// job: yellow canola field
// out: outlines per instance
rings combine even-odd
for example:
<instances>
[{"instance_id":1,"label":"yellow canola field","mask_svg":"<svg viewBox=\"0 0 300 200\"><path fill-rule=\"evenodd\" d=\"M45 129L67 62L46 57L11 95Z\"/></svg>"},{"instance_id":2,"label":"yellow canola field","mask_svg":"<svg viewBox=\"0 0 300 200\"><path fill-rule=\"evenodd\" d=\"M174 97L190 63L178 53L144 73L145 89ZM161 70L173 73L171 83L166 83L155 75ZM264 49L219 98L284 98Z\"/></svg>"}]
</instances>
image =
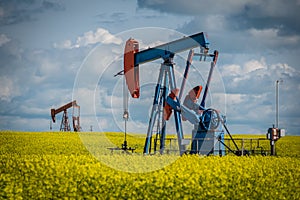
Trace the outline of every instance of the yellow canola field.
<instances>
[{"instance_id":1,"label":"yellow canola field","mask_svg":"<svg viewBox=\"0 0 300 200\"><path fill-rule=\"evenodd\" d=\"M278 141L276 148L279 156L258 156L248 157L226 156L222 157L216 156L208 156L186 155L181 157L174 155L166 155L144 156L140 154L129 155L120 153L100 152L98 156L90 153L88 149L94 149L85 146L81 135L74 133L48 132L21 132L1 131L0 136L0 199L103 199L300 199L300 161L299 152L300 136L288 136ZM123 142L123 134L109 133L107 137L118 146ZM138 148L142 148L143 137L128 136L129 145L136 144ZM86 139L88 134L94 139L101 133L86 133ZM95 140L95 146L99 144ZM114 166L123 166L118 168Z\"/></svg>"}]
</instances>

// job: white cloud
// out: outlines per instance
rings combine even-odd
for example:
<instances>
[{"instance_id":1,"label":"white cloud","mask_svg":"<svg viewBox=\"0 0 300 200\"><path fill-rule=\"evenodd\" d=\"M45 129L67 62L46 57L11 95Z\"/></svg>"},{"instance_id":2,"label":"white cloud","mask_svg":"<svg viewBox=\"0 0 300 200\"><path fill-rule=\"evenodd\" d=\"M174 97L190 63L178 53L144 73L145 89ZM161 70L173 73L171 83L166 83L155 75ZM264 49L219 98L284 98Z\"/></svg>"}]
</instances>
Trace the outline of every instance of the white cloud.
<instances>
[{"instance_id":1,"label":"white cloud","mask_svg":"<svg viewBox=\"0 0 300 200\"><path fill-rule=\"evenodd\" d=\"M249 73L255 71L259 69L267 69L267 66L264 58L263 57L259 60L251 60L245 63L243 67L243 72L245 73Z\"/></svg>"},{"instance_id":2,"label":"white cloud","mask_svg":"<svg viewBox=\"0 0 300 200\"><path fill-rule=\"evenodd\" d=\"M282 76L283 72L286 76L287 75L291 77L299 76L300 74L300 72L298 71L294 68L285 63L275 63L277 64L273 64L270 66L270 70L274 71L275 73L278 77Z\"/></svg>"},{"instance_id":3,"label":"white cloud","mask_svg":"<svg viewBox=\"0 0 300 200\"><path fill-rule=\"evenodd\" d=\"M58 61L54 61L48 58L39 58L40 66L38 68L39 75L42 76L52 77L56 75L60 70L59 65L57 62Z\"/></svg>"},{"instance_id":4,"label":"white cloud","mask_svg":"<svg viewBox=\"0 0 300 200\"><path fill-rule=\"evenodd\" d=\"M12 40L5 35L6 34L1 34L0 37L0 47L9 42L10 41ZM1 18L1 13L0 15ZM1 12L1 9L0 11Z\"/></svg>"},{"instance_id":5,"label":"white cloud","mask_svg":"<svg viewBox=\"0 0 300 200\"><path fill-rule=\"evenodd\" d=\"M54 46L53 44L54 48L68 49L72 49L73 48L71 40L66 40L60 43L54 43Z\"/></svg>"},{"instance_id":6,"label":"white cloud","mask_svg":"<svg viewBox=\"0 0 300 200\"><path fill-rule=\"evenodd\" d=\"M243 102L243 98L246 96L242 94L226 94L226 100L231 103L229 104L232 105L239 104Z\"/></svg>"},{"instance_id":7,"label":"white cloud","mask_svg":"<svg viewBox=\"0 0 300 200\"><path fill-rule=\"evenodd\" d=\"M258 29L253 28L249 29L249 32L252 36L262 38L262 39L265 38L276 38L278 34L278 32L279 30L274 28L264 29Z\"/></svg>"},{"instance_id":8,"label":"white cloud","mask_svg":"<svg viewBox=\"0 0 300 200\"><path fill-rule=\"evenodd\" d=\"M222 71L222 75L225 76L233 75L237 75L241 74L242 70L240 65L235 64L231 64L229 65L225 65L220 68Z\"/></svg>"},{"instance_id":9,"label":"white cloud","mask_svg":"<svg viewBox=\"0 0 300 200\"><path fill-rule=\"evenodd\" d=\"M264 57L260 58L262 59L256 60L252 59L244 62L243 64L239 65L231 64L233 65L225 65L224 67L220 67L221 73L223 76L224 81L227 92L231 93L252 94L256 94L260 93L269 92L273 85L276 80L281 78L293 82L299 81L300 77L300 72L294 68L285 63L281 63L267 64L267 63ZM290 83L285 86L285 88L296 88L293 86Z\"/></svg>"},{"instance_id":10,"label":"white cloud","mask_svg":"<svg viewBox=\"0 0 300 200\"><path fill-rule=\"evenodd\" d=\"M19 89L16 85L12 78L8 78L7 76L1 76L0 79L0 100L8 101L9 102L14 97L20 95L20 93Z\"/></svg>"},{"instance_id":11,"label":"white cloud","mask_svg":"<svg viewBox=\"0 0 300 200\"><path fill-rule=\"evenodd\" d=\"M247 31L250 35L250 37L254 37L254 39L256 39L262 43L258 45L258 47L262 45L267 45L271 47L279 46L284 45L291 45L298 44L300 40L300 36L299 35L283 36L279 35L279 32L280 30L276 28L269 28L261 29L251 28Z\"/></svg>"},{"instance_id":12,"label":"white cloud","mask_svg":"<svg viewBox=\"0 0 300 200\"><path fill-rule=\"evenodd\" d=\"M30 105L30 103L28 103L26 101L26 105L21 105L19 109L21 110L19 111L26 115L42 115L46 113L48 114L49 112L49 118L50 116L50 108L45 108L47 107L42 108L36 107L34 105L28 106L28 104Z\"/></svg>"},{"instance_id":13,"label":"white cloud","mask_svg":"<svg viewBox=\"0 0 300 200\"><path fill-rule=\"evenodd\" d=\"M267 65L264 57L263 57L259 60L252 59L247 61L243 64L241 65L233 64L227 65L220 67L223 76L235 76L235 79L238 80L242 80L246 78L249 78L249 74L253 73L258 70L260 70L267 71L268 67Z\"/></svg>"},{"instance_id":14,"label":"white cloud","mask_svg":"<svg viewBox=\"0 0 300 200\"><path fill-rule=\"evenodd\" d=\"M275 81L280 78L284 80L280 87L280 104L281 127L288 129L290 134L300 134L297 131L300 126L295 123L299 118L299 104L297 100L300 98L299 82L300 78L300 72L286 63L277 63L269 64L264 57L256 60L252 59L244 62L240 65L233 64L220 67L223 77L225 86L227 93L226 98L227 102L227 117L231 132L236 133L264 133L265 130L275 122Z\"/></svg>"},{"instance_id":15,"label":"white cloud","mask_svg":"<svg viewBox=\"0 0 300 200\"><path fill-rule=\"evenodd\" d=\"M108 44L121 44L123 40L113 35L107 30L102 28L98 28L94 33L94 31L90 31L86 32L81 36L77 37L76 43L75 41L73 44L71 40L66 40L60 43L54 43L54 47L57 48L67 49L78 48L99 43Z\"/></svg>"},{"instance_id":16,"label":"white cloud","mask_svg":"<svg viewBox=\"0 0 300 200\"><path fill-rule=\"evenodd\" d=\"M114 44L118 44L122 43L122 40L109 33L109 31L102 28L98 28L95 32L95 33L91 31L84 33L84 36L80 37L78 37L76 43L81 46L81 45L86 46L90 44L101 43L108 44L112 43Z\"/></svg>"}]
</instances>

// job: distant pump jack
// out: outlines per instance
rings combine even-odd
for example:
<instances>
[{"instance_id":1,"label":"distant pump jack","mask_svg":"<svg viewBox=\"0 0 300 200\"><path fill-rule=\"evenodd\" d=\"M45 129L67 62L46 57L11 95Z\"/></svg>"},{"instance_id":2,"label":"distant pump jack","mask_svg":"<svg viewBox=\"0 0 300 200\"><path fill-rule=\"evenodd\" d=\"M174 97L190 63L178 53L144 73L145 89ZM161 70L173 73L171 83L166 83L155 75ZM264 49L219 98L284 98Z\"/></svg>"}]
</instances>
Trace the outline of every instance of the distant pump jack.
<instances>
[{"instance_id":1,"label":"distant pump jack","mask_svg":"<svg viewBox=\"0 0 300 200\"><path fill-rule=\"evenodd\" d=\"M77 105L76 100L62 106L57 109L51 109L51 117L54 124L56 121L56 115L61 112L63 112L63 114L60 127L60 131L71 131L70 125L69 122L67 110L72 107L73 107L72 118L73 130L76 132L80 132L81 129L80 124L80 107L81 106ZM51 130L52 128L52 122L51 124Z\"/></svg>"}]
</instances>

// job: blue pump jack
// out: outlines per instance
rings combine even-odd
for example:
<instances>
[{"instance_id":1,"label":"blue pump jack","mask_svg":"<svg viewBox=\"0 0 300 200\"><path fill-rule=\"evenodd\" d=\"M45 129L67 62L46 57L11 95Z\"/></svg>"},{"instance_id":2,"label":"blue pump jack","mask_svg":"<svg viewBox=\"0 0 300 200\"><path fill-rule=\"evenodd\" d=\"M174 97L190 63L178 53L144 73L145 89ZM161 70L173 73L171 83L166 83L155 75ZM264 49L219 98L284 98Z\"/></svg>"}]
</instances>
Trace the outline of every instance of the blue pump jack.
<instances>
[{"instance_id":1,"label":"blue pump jack","mask_svg":"<svg viewBox=\"0 0 300 200\"><path fill-rule=\"evenodd\" d=\"M222 144L224 140L223 131L218 129L224 122L220 123L221 119L217 110L211 109L205 109L205 102L214 67L215 67L218 56L218 50L211 54L208 53L209 47L209 43L203 32L180 39L141 51L139 51L139 45L137 41L133 39L129 39L126 43L124 57L124 72L128 88L130 93L133 98L139 98L140 93L139 88L139 65L162 57L163 61L161 65L154 96L152 107L143 154L151 154L151 143L155 125L159 125L160 153L164 152L165 147L166 129L166 125L172 113L174 113L174 118L180 155L186 153L186 143L182 128L182 117L190 122L194 125L193 135L191 147L191 153L200 153L209 154L213 153L217 150L219 154L223 155L224 151L221 147L217 148L215 143ZM204 62L207 57L213 58L213 59L204 92L200 106L195 99L188 98L192 96L198 98L202 88L198 87L198 95L193 96L191 92L187 96L182 105L180 102L190 66L194 56L199 56ZM173 59L175 54L186 50L190 50L180 91L177 89L175 80ZM194 53L193 48L200 47L200 53ZM156 142L158 141L156 137Z\"/></svg>"}]
</instances>

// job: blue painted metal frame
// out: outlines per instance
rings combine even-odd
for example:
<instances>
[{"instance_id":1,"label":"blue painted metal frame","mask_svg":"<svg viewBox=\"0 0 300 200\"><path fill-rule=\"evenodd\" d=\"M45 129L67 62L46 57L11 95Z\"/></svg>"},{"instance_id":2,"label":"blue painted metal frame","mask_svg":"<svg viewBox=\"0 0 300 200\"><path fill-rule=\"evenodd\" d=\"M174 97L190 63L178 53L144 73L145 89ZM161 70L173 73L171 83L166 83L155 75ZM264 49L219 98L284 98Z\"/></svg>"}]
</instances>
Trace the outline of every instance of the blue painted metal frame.
<instances>
[{"instance_id":1,"label":"blue painted metal frame","mask_svg":"<svg viewBox=\"0 0 300 200\"><path fill-rule=\"evenodd\" d=\"M176 85L174 72L173 63L162 63L156 87L155 92L152 109L147 132L147 136L145 141L144 150L144 154L149 154L151 149L151 143L154 125L159 112L161 112L157 109L159 108L159 102L165 102L167 99L166 93L162 95L160 95L162 91L161 91L163 80L164 78L164 87L166 87L166 89L170 87L171 91L175 89L176 89ZM182 141L184 138L182 127L181 119L181 115L179 110L174 110L175 122L176 129L180 154L181 156L185 151L185 147L186 146L182 145ZM164 120L164 122L161 133L161 138L163 141L166 136L166 123ZM161 153L163 153L164 145L164 140L161 144L160 149L161 147ZM160 98L163 98L162 101L160 101Z\"/></svg>"},{"instance_id":2,"label":"blue painted metal frame","mask_svg":"<svg viewBox=\"0 0 300 200\"><path fill-rule=\"evenodd\" d=\"M140 64L141 64L155 60L161 58L168 58L173 56L169 56L187 50L192 49L200 46L205 48L206 49L210 48L209 47L209 42L206 37L205 33L201 32L193 35L176 40L168 43L164 44L151 48L135 53L135 62L134 64L136 68Z\"/></svg>"},{"instance_id":3,"label":"blue painted metal frame","mask_svg":"<svg viewBox=\"0 0 300 200\"><path fill-rule=\"evenodd\" d=\"M144 154L149 154L151 150L151 143L153 131L156 119L158 115L160 103L164 104L167 99L167 90L169 87L171 91L176 89L176 85L174 72L172 60L175 54L187 50L195 48L200 46L201 47L208 50L209 42L203 32L189 36L164 44L151 48L138 52L134 54L134 66L138 68L140 63L141 64L152 61L160 58L164 58L164 62L161 67L156 87L155 92L151 114L144 147ZM174 109L174 116L180 154L181 156L185 151L185 145L182 144L182 140L184 139L181 120L181 115L180 110ZM163 125L161 132L161 139L160 148L162 154L165 145L164 143L164 139L166 135L166 121L163 121L162 125ZM160 95L163 82L164 78L164 85L165 89L164 94Z\"/></svg>"},{"instance_id":4,"label":"blue painted metal frame","mask_svg":"<svg viewBox=\"0 0 300 200\"><path fill-rule=\"evenodd\" d=\"M166 121L162 115L162 123L160 139L160 153L163 154L165 149L165 145L166 131ZM167 97L168 97L169 89L167 86L168 82L169 82L168 78L168 74L166 70L165 72L164 87L162 97L163 97L162 100L161 106L163 107L165 104ZM161 114L163 115L163 113Z\"/></svg>"},{"instance_id":5,"label":"blue painted metal frame","mask_svg":"<svg viewBox=\"0 0 300 200\"><path fill-rule=\"evenodd\" d=\"M164 75L164 71L163 67L161 67L156 87L154 96L152 109L148 127L147 132L147 136L145 141L144 150L144 154L149 154L150 152L151 146L152 134L155 123L157 117L159 105L158 105L160 101L159 100L162 84L163 79Z\"/></svg>"}]
</instances>

